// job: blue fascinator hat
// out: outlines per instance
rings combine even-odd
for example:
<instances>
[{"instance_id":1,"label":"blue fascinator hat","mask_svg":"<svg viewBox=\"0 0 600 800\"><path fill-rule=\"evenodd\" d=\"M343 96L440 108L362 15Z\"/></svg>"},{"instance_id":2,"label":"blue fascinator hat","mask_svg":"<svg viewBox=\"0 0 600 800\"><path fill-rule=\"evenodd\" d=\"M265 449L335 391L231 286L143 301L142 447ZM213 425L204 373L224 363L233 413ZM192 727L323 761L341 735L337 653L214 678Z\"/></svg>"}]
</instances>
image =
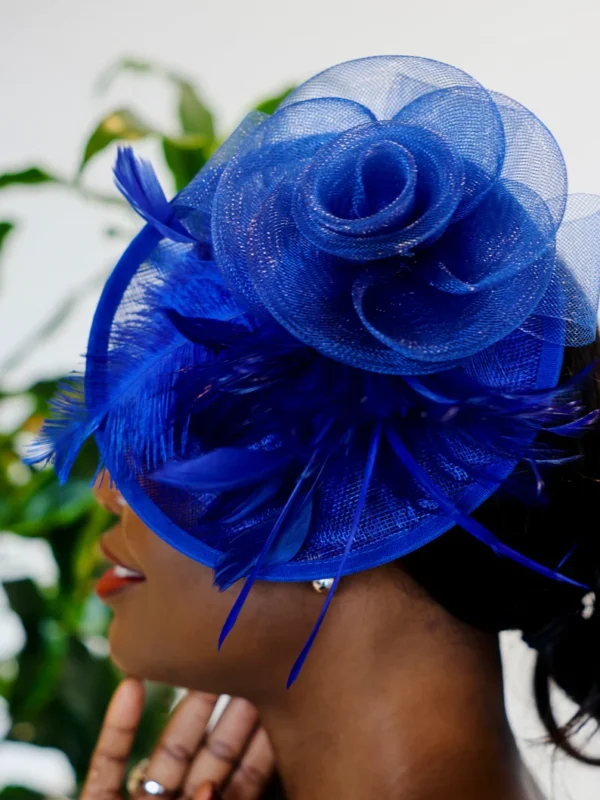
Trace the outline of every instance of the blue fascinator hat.
<instances>
[{"instance_id":1,"label":"blue fascinator hat","mask_svg":"<svg viewBox=\"0 0 600 800\"><path fill-rule=\"evenodd\" d=\"M63 387L30 461L52 458L63 481L85 439L95 436L104 465L129 504L153 531L182 553L214 569L215 581L221 589L245 579L220 639L231 629L254 580L295 581L335 577L319 619L289 678L295 679L342 576L391 561L421 547L457 525L493 549L548 578L580 585L566 574L508 547L470 514L525 465L541 490L543 465L563 460L562 438L582 435L598 418L584 411L577 381L559 384L564 348L587 345L595 339L600 283L600 197L567 195L566 167L556 140L535 115L508 97L488 90L456 67L418 57L390 56L355 60L327 69L292 92L271 116L251 112L188 186L168 202L150 165L123 148L115 166L116 185L147 223L116 265L99 301L89 338L85 373Z\"/></svg>"}]
</instances>

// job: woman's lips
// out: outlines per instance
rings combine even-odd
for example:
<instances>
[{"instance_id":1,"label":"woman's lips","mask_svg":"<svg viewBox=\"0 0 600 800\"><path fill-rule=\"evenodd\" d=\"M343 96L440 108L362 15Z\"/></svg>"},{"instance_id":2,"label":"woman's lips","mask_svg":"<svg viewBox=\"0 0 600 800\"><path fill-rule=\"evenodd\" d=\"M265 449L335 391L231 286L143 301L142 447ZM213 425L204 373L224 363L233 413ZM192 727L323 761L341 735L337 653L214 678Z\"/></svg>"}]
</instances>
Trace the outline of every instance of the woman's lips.
<instances>
[{"instance_id":1,"label":"woman's lips","mask_svg":"<svg viewBox=\"0 0 600 800\"><path fill-rule=\"evenodd\" d=\"M115 565L111 567L101 576L96 585L96 593L102 600L124 590L134 585L145 581L145 577L142 574L119 565Z\"/></svg>"},{"instance_id":2,"label":"woman's lips","mask_svg":"<svg viewBox=\"0 0 600 800\"><path fill-rule=\"evenodd\" d=\"M96 592L100 599L105 599L130 587L145 581L145 576L141 572L121 563L113 553L101 542L101 550L109 561L113 562L113 565L101 576L96 585Z\"/></svg>"}]
</instances>

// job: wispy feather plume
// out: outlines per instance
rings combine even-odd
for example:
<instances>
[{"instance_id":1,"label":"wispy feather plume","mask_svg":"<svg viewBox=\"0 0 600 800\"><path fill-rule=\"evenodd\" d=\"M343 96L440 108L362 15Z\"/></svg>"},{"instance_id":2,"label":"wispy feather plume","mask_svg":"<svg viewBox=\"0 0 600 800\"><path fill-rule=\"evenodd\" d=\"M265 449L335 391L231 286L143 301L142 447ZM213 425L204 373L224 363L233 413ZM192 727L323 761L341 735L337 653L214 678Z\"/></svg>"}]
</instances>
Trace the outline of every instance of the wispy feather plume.
<instances>
[{"instance_id":1,"label":"wispy feather plume","mask_svg":"<svg viewBox=\"0 0 600 800\"><path fill-rule=\"evenodd\" d=\"M175 241L185 243L192 243L196 240L189 234L175 215L170 204L167 200L153 167L149 162L136 155L131 147L119 147L114 171L114 175L116 186L137 213L164 236Z\"/></svg>"}]
</instances>

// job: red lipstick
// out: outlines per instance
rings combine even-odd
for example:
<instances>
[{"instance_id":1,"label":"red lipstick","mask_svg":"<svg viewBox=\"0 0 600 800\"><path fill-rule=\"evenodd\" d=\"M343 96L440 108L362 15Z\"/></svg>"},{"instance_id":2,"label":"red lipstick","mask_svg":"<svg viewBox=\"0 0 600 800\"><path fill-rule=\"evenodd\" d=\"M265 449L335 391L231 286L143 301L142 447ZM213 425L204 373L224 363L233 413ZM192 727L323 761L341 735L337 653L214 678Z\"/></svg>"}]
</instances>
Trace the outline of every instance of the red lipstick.
<instances>
[{"instance_id":1,"label":"red lipstick","mask_svg":"<svg viewBox=\"0 0 600 800\"><path fill-rule=\"evenodd\" d=\"M99 598L103 600L132 586L141 583L145 581L145 576L140 571L135 569L120 562L118 558L101 542L100 546L103 553L107 559L114 564L101 576L96 585L96 592Z\"/></svg>"}]
</instances>

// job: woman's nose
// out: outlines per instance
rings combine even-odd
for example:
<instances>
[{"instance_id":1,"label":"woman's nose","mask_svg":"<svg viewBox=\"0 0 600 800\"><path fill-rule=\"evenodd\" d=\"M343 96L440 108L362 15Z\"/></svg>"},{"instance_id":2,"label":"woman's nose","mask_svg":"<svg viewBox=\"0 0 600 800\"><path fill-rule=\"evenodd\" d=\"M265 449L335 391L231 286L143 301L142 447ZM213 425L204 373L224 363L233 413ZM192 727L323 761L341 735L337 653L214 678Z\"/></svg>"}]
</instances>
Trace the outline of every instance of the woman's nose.
<instances>
[{"instance_id":1,"label":"woman's nose","mask_svg":"<svg viewBox=\"0 0 600 800\"><path fill-rule=\"evenodd\" d=\"M123 497L112 481L108 472L104 471L99 476L93 488L95 498L98 503L112 513L119 516L122 515L126 504Z\"/></svg>"}]
</instances>

